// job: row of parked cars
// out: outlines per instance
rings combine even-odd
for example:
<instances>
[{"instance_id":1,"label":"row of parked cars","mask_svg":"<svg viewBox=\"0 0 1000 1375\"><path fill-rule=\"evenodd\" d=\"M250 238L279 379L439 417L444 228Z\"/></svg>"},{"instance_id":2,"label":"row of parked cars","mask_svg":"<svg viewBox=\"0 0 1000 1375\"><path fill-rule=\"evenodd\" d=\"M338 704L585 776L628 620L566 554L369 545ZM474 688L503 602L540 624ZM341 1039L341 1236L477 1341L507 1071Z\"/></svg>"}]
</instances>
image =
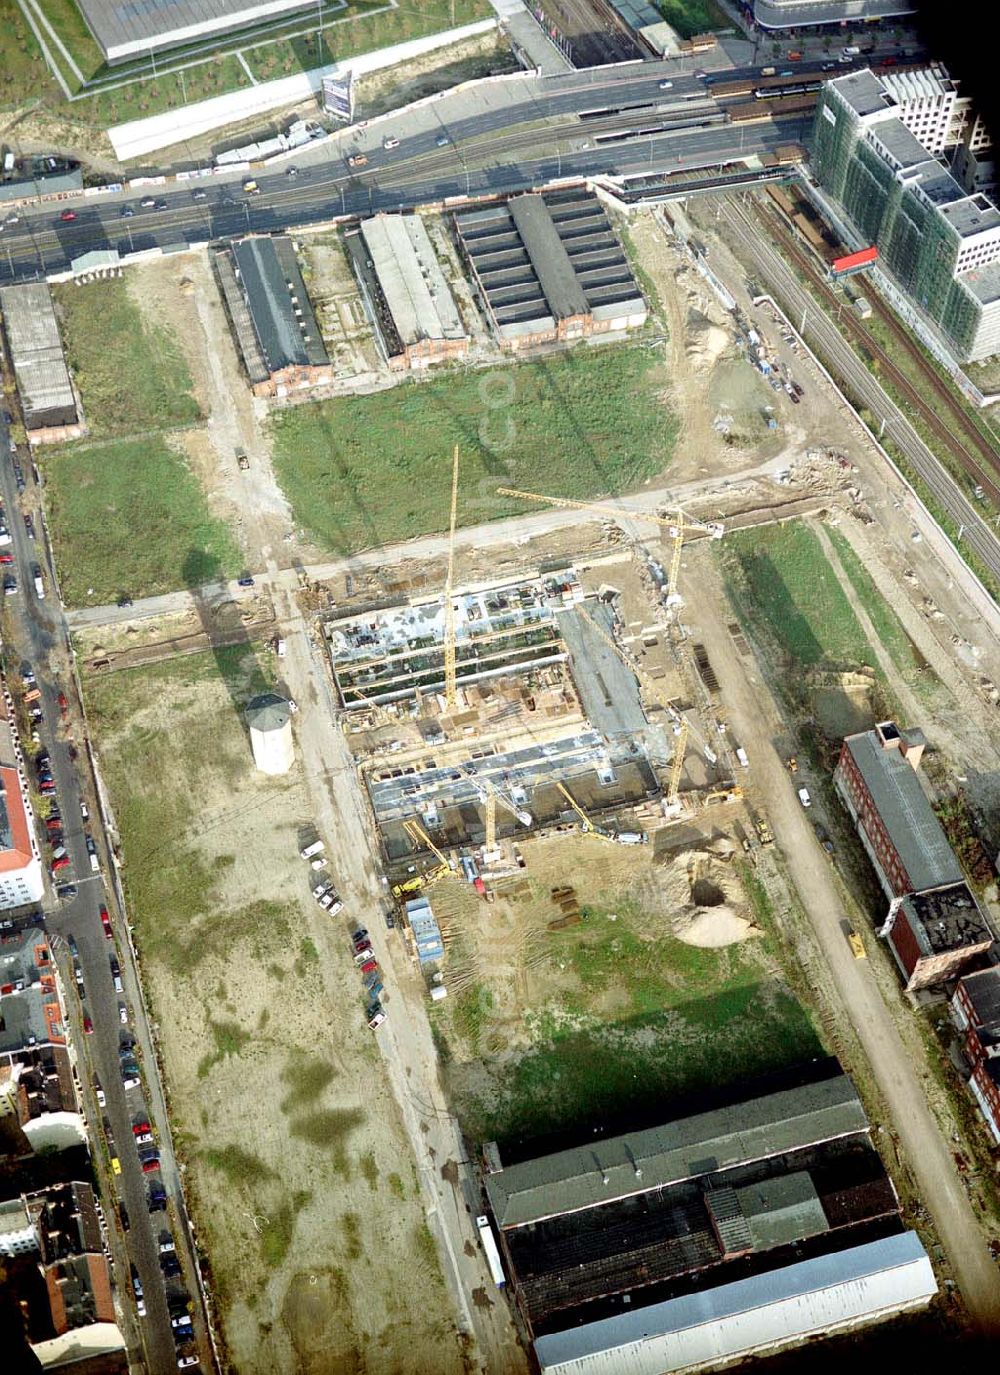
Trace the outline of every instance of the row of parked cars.
<instances>
[{"instance_id":1,"label":"row of parked cars","mask_svg":"<svg viewBox=\"0 0 1000 1375\"><path fill-rule=\"evenodd\" d=\"M355 964L359 967L368 1001L366 1012L367 1025L374 1031L386 1020L387 1015L381 1004L381 998L384 988L378 963L366 928L361 927L354 930L351 935Z\"/></svg>"},{"instance_id":2,"label":"row of parked cars","mask_svg":"<svg viewBox=\"0 0 1000 1375\"><path fill-rule=\"evenodd\" d=\"M343 903L329 878L325 878L313 887L312 895L319 905L333 917L343 909ZM325 869L328 862L324 854L325 846L322 840L317 839L300 850L300 858L309 861L311 870L317 873Z\"/></svg>"}]
</instances>

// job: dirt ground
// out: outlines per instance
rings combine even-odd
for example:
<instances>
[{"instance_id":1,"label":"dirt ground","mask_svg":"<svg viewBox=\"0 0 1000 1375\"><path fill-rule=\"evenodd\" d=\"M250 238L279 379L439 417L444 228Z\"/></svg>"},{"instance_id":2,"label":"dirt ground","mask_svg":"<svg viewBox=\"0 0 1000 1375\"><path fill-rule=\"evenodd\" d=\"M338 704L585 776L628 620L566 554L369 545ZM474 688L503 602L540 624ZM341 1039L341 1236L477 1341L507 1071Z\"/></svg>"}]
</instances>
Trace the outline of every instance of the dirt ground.
<instances>
[{"instance_id":1,"label":"dirt ground","mask_svg":"<svg viewBox=\"0 0 1000 1375\"><path fill-rule=\"evenodd\" d=\"M176 1139L199 1241L207 1256L232 1366L242 1372L301 1371L311 1375L339 1375L343 1372L459 1372L464 1368L405 1136L372 1036L363 1023L363 990L352 962L345 919L330 921L310 899L309 872L297 854L312 818L301 768L272 779L255 771L240 716L226 685L206 657L171 666L168 692L144 689L141 675L121 680L120 726L97 739L117 807L160 807L167 830L197 774L197 806L182 840L191 857L186 867L213 876L212 914L186 936L182 909L164 917L179 944L152 944L139 913L137 937L155 1020ZM121 772L143 739L156 738L156 795L120 797ZM130 852L126 822L126 868L142 858Z\"/></svg>"},{"instance_id":2,"label":"dirt ground","mask_svg":"<svg viewBox=\"0 0 1000 1375\"><path fill-rule=\"evenodd\" d=\"M207 425L186 430L178 440L207 495L212 514L226 521L237 537L248 567L257 568L274 558L286 564L295 553L309 554L296 545L289 509L274 476L266 427L267 404L253 396L242 371L207 253L199 252L137 265L128 276L129 290L141 310L170 330L184 351L198 402L207 417ZM250 470L240 471L235 459L240 448L250 457Z\"/></svg>"}]
</instances>

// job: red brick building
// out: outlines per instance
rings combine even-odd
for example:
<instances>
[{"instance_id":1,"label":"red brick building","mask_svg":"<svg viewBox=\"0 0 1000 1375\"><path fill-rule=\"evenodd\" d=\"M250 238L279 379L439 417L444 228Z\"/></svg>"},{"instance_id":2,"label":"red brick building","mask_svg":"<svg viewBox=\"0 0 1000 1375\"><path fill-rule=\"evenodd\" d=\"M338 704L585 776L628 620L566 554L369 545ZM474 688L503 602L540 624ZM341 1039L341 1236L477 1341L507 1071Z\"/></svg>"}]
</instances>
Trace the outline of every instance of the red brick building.
<instances>
[{"instance_id":1,"label":"red brick building","mask_svg":"<svg viewBox=\"0 0 1000 1375\"><path fill-rule=\"evenodd\" d=\"M953 1017L960 1030L964 1031L964 1051L970 1067L970 1088L996 1143L1000 1145L1000 968L994 966L959 979L951 1004Z\"/></svg>"},{"instance_id":2,"label":"red brick building","mask_svg":"<svg viewBox=\"0 0 1000 1375\"><path fill-rule=\"evenodd\" d=\"M833 778L890 904L879 934L886 938L910 991L953 978L993 944L993 936L920 781L919 767L926 741L919 730L902 731L892 722L882 722L872 730L846 737Z\"/></svg>"}]
</instances>

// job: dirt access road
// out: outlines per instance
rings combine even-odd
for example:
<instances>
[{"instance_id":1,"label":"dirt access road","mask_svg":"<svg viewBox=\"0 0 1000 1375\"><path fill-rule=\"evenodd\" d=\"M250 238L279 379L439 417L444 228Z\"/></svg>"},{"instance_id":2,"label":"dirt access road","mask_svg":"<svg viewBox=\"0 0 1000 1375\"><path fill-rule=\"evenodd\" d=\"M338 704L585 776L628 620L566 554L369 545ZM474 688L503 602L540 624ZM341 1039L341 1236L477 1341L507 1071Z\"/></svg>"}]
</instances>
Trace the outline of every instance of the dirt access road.
<instances>
[{"instance_id":1,"label":"dirt access road","mask_svg":"<svg viewBox=\"0 0 1000 1375\"><path fill-rule=\"evenodd\" d=\"M777 842L808 917L848 1019L866 1053L924 1203L935 1226L972 1319L987 1333L1000 1334L1000 1275L955 1169L951 1152L931 1114L924 1085L927 1071L914 1062L902 1041L866 961L854 960L844 934L850 923L812 827L810 816L801 806L776 744L785 729L777 706L760 674L746 670L726 625L731 616L718 573L706 550L691 550L692 572L699 591L696 619L698 639L704 643L721 684L733 731L745 748Z\"/></svg>"},{"instance_id":2,"label":"dirt access road","mask_svg":"<svg viewBox=\"0 0 1000 1375\"><path fill-rule=\"evenodd\" d=\"M412 969L398 933L386 929L382 910L388 895L382 885L373 845L373 825L344 734L338 728L326 671L290 588L275 588L275 614L286 638L285 679L299 706L299 740L317 827L326 841L336 881L352 919L368 929L384 975L389 1016L376 1035L413 1149L430 1227L439 1244L445 1277L457 1306L460 1328L474 1344L477 1369L497 1375L517 1375L528 1368L505 1301L496 1295L472 1221L481 1210L478 1186L466 1156L456 1118L450 1113L439 1083L437 1058L426 1013L423 981Z\"/></svg>"}]
</instances>

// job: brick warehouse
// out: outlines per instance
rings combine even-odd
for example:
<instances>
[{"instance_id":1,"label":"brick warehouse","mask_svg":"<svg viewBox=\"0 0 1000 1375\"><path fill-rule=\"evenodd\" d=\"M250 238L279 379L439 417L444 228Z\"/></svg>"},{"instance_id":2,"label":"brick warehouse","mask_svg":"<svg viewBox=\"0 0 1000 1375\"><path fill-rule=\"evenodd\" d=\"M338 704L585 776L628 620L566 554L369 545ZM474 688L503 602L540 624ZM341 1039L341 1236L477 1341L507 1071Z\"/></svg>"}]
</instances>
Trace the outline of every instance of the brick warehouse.
<instances>
[{"instance_id":1,"label":"brick warehouse","mask_svg":"<svg viewBox=\"0 0 1000 1375\"><path fill-rule=\"evenodd\" d=\"M993 944L993 935L921 784L918 770L926 741L919 730L902 731L891 722L881 722L873 730L846 737L834 775L835 784L849 812L890 904L879 934L886 938L906 981L907 991L922 988L958 975Z\"/></svg>"},{"instance_id":2,"label":"brick warehouse","mask_svg":"<svg viewBox=\"0 0 1000 1375\"><path fill-rule=\"evenodd\" d=\"M953 1018L960 1030L964 1031L964 1052L970 1067L969 1086L996 1143L1000 1145L1000 968L995 966L966 976L959 980L951 1004Z\"/></svg>"}]
</instances>

